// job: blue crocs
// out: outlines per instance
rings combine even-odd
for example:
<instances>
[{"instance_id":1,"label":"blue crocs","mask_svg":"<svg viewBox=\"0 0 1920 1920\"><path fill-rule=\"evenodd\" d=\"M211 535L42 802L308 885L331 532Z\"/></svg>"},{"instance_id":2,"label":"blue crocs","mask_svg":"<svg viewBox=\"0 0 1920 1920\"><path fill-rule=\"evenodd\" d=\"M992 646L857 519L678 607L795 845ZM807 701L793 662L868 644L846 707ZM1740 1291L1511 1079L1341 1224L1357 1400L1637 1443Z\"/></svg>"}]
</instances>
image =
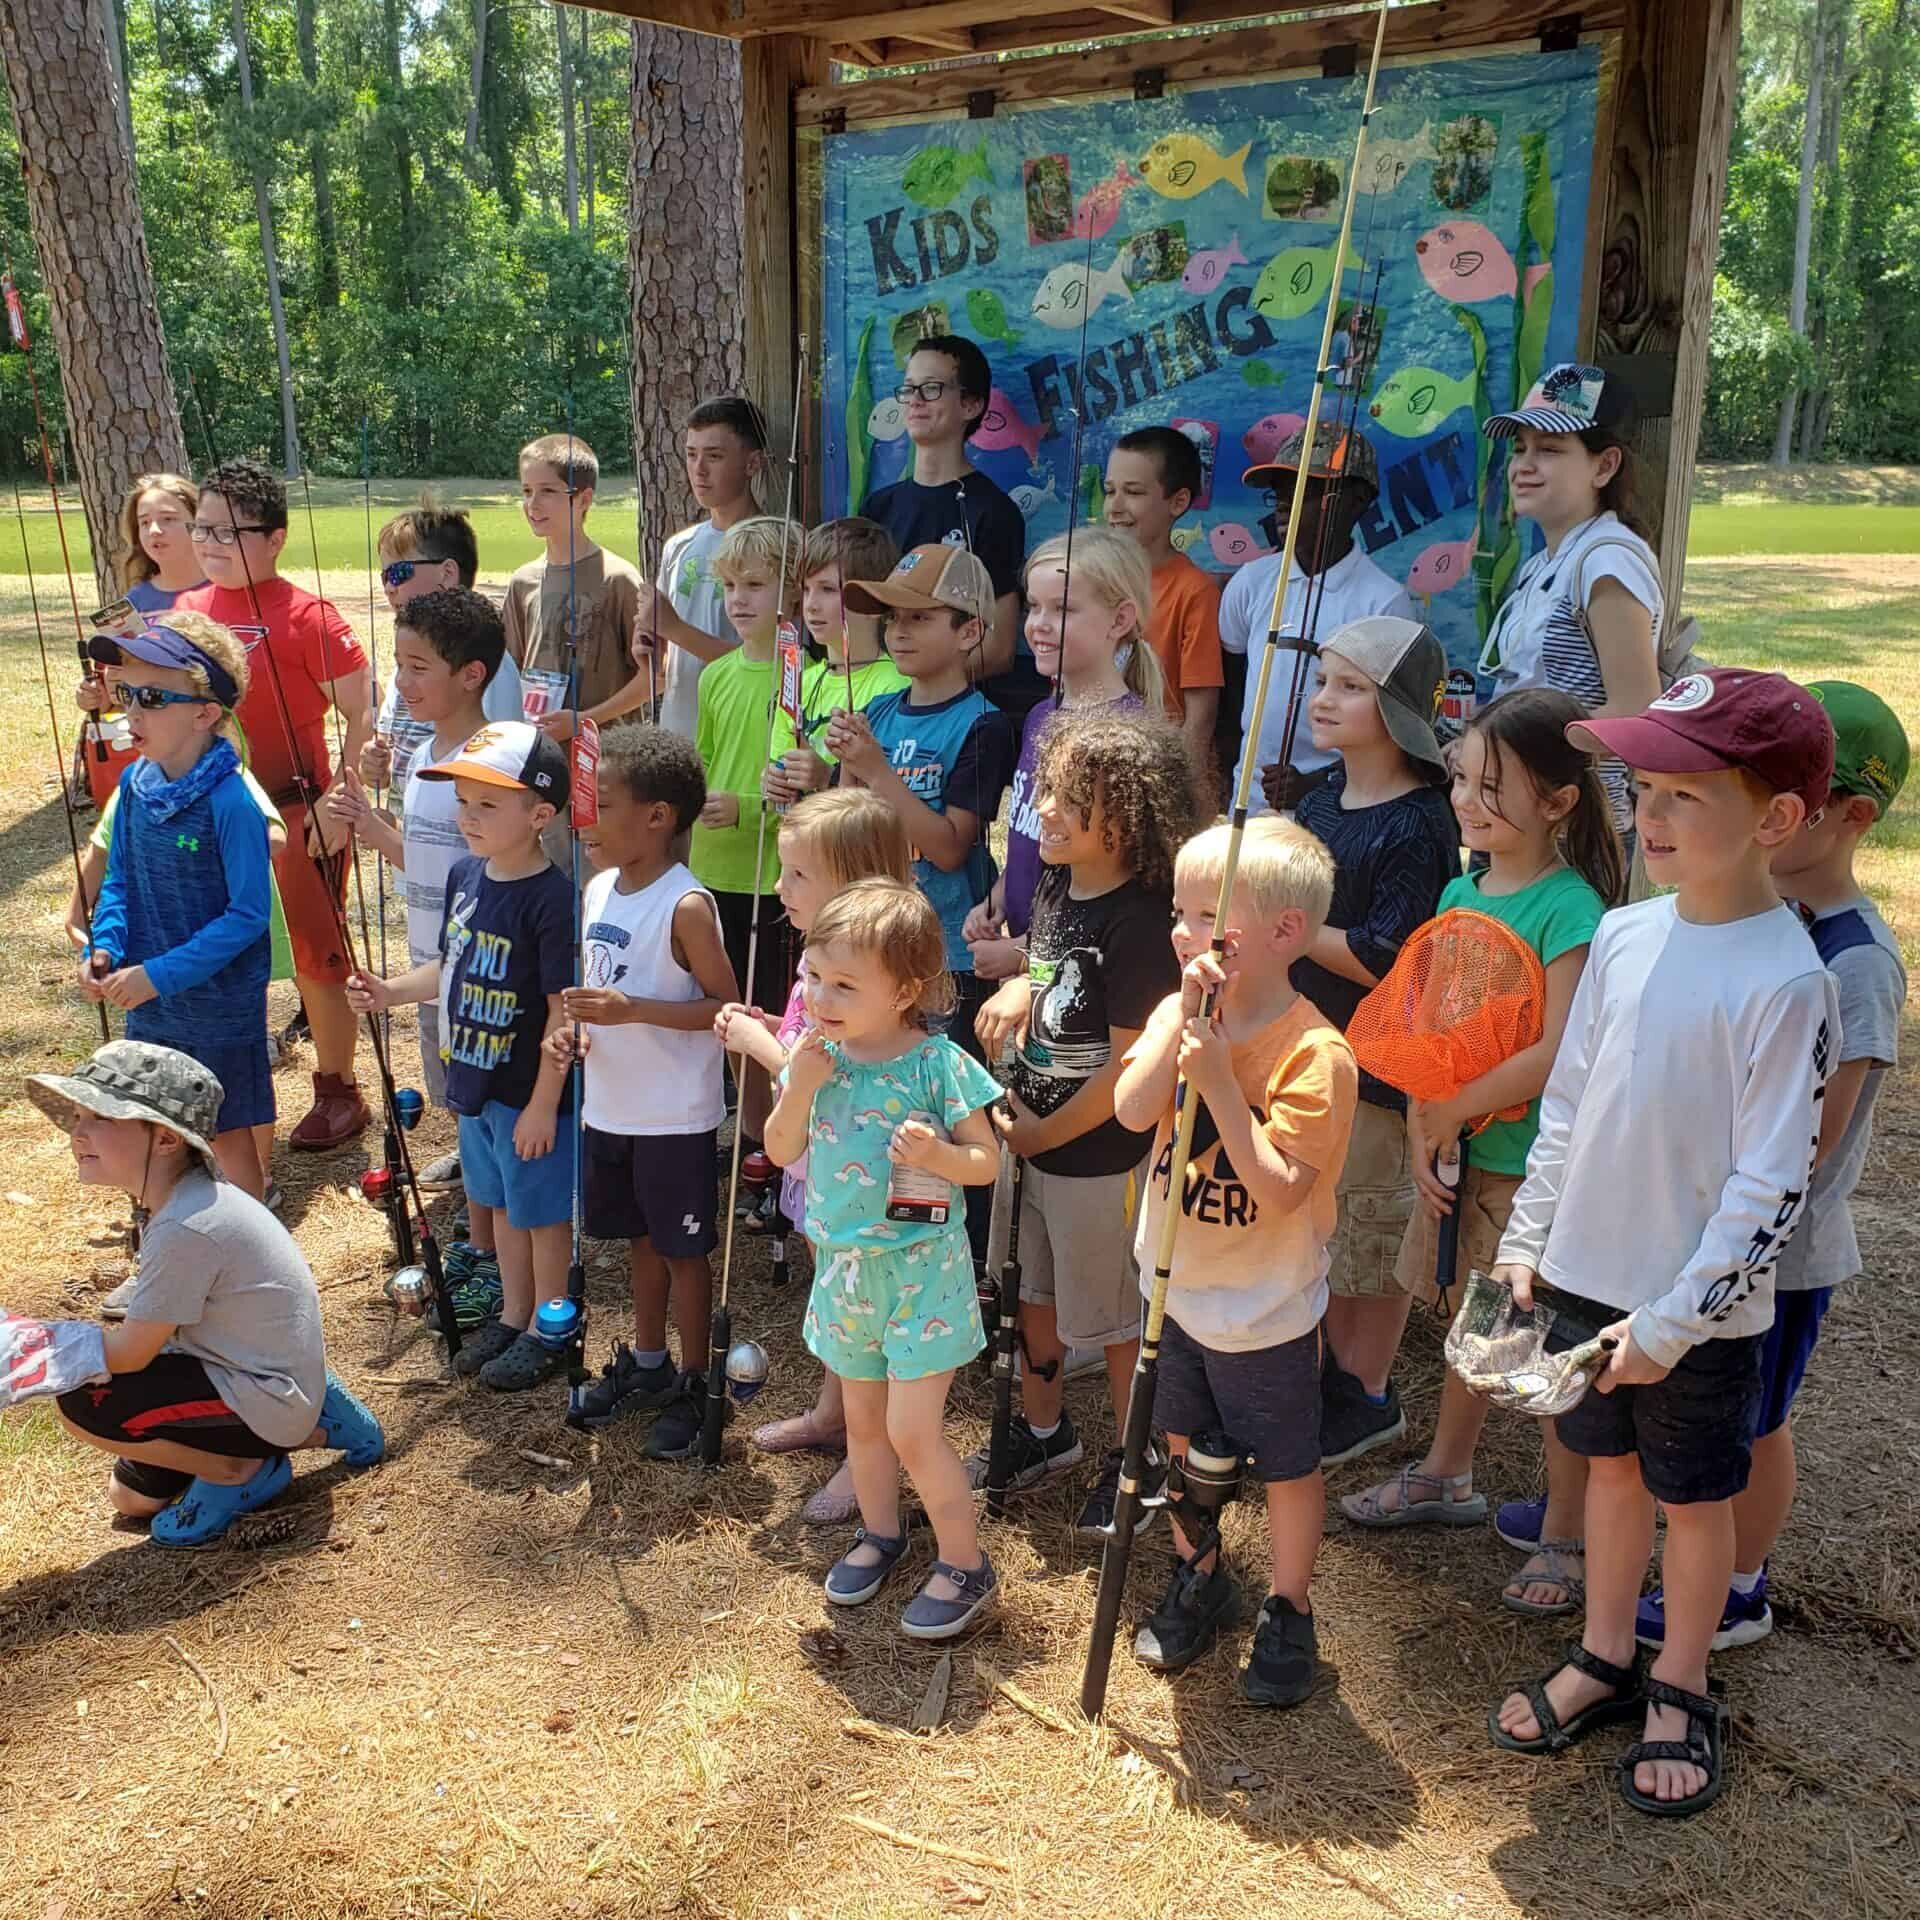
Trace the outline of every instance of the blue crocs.
<instances>
[{"instance_id":1,"label":"blue crocs","mask_svg":"<svg viewBox=\"0 0 1920 1920\"><path fill-rule=\"evenodd\" d=\"M325 1396L317 1425L329 1447L343 1452L349 1467L368 1468L382 1459L385 1447L384 1434L375 1416L329 1368Z\"/></svg>"},{"instance_id":2,"label":"blue crocs","mask_svg":"<svg viewBox=\"0 0 1920 1920\"><path fill-rule=\"evenodd\" d=\"M289 1486L293 1474L287 1454L269 1455L249 1479L236 1485L218 1485L197 1477L180 1498L153 1517L149 1537L160 1545L176 1548L200 1547L217 1542L236 1518L266 1505Z\"/></svg>"}]
</instances>

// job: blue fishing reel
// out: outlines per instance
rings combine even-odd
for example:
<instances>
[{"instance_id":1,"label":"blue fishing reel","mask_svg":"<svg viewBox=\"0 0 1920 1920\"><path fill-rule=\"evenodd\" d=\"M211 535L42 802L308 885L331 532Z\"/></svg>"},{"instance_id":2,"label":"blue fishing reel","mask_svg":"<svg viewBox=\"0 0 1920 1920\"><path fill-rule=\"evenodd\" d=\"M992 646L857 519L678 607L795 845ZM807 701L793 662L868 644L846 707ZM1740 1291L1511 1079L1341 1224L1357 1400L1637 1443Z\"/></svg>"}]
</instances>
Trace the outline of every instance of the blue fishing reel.
<instances>
[{"instance_id":1,"label":"blue fishing reel","mask_svg":"<svg viewBox=\"0 0 1920 1920\"><path fill-rule=\"evenodd\" d=\"M564 1295L541 1303L536 1310L530 1330L542 1345L555 1352L565 1351L574 1340L581 1326L582 1310L579 1303Z\"/></svg>"},{"instance_id":2,"label":"blue fishing reel","mask_svg":"<svg viewBox=\"0 0 1920 1920\"><path fill-rule=\"evenodd\" d=\"M425 1109L425 1102L420 1090L407 1087L395 1087L392 1099L395 1116L401 1129L410 1132L417 1126Z\"/></svg>"}]
</instances>

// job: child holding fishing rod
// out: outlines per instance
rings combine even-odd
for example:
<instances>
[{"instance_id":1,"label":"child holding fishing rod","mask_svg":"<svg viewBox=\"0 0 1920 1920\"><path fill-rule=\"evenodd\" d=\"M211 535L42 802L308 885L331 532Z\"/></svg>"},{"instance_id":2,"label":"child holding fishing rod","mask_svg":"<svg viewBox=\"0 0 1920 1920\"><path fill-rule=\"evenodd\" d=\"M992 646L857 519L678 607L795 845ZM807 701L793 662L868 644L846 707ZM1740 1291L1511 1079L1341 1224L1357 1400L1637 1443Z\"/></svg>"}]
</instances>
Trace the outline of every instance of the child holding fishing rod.
<instances>
[{"instance_id":1,"label":"child holding fishing rod","mask_svg":"<svg viewBox=\"0 0 1920 1920\"><path fill-rule=\"evenodd\" d=\"M941 919L925 896L897 881L872 878L843 889L815 916L806 949L807 1009L813 1024L789 1053L765 1139L770 1158L784 1168L806 1156L805 1219L819 1258L804 1326L805 1343L843 1382L850 1466L863 1522L852 1545L826 1576L825 1595L834 1605L860 1605L875 1597L909 1549L900 1509L899 1471L904 1464L935 1534L937 1556L925 1584L901 1615L908 1636L944 1640L964 1631L992 1601L998 1577L979 1545L967 1475L943 1428L953 1372L981 1351L985 1340L958 1187L992 1184L1000 1155L988 1111L1001 1093L991 1074L927 1024L952 1004Z\"/></svg>"},{"instance_id":2,"label":"child holding fishing rod","mask_svg":"<svg viewBox=\"0 0 1920 1920\"><path fill-rule=\"evenodd\" d=\"M1445 1105L1411 1101L1408 1116L1409 1153L1419 1201L1400 1248L1395 1277L1408 1295L1436 1303L1436 1259L1442 1218L1457 1211L1460 1272L1491 1269L1539 1126L1539 1104L1600 917L1624 892L1625 864L1593 758L1566 737L1586 711L1569 695L1538 687L1503 695L1475 713L1453 755L1450 799L1467 848L1488 863L1452 881L1439 897L1438 912L1462 909L1489 916L1515 930L1539 957L1546 981L1539 1038L1469 1083ZM1486 1520L1489 1503L1473 1486L1473 1459L1490 1404L1447 1369L1433 1438L1425 1454L1385 1482L1340 1499L1345 1516L1363 1527L1474 1526ZM1516 1612L1543 1617L1576 1611L1583 1595L1581 1517L1586 1472L1544 1423L1549 1479L1547 1513L1537 1553L1503 1591L1503 1604ZM1525 1105L1524 1118L1491 1120L1462 1147L1461 1130L1478 1119ZM1460 1170L1450 1182L1435 1163L1457 1159ZM1430 991L1444 999L1450 986L1437 978Z\"/></svg>"},{"instance_id":3,"label":"child holding fishing rod","mask_svg":"<svg viewBox=\"0 0 1920 1920\"><path fill-rule=\"evenodd\" d=\"M826 902L859 880L883 878L909 884L913 852L897 813L879 795L857 788L810 795L794 804L780 825L778 894L791 928L804 941ZM731 1001L715 1019L715 1032L728 1049L756 1060L769 1075L778 1075L801 1036L812 1030L804 967L797 976L782 1014L773 1015ZM771 1454L795 1451L844 1452L848 1430L841 1381L829 1363L814 1406L805 1413L763 1425L751 1435L754 1446ZM809 1525L840 1525L859 1511L850 1466L844 1463L804 1505L801 1516ZM805 1221L805 1156L784 1169L777 1203L782 1216L796 1223ZM815 1251L816 1272L825 1256Z\"/></svg>"}]
</instances>

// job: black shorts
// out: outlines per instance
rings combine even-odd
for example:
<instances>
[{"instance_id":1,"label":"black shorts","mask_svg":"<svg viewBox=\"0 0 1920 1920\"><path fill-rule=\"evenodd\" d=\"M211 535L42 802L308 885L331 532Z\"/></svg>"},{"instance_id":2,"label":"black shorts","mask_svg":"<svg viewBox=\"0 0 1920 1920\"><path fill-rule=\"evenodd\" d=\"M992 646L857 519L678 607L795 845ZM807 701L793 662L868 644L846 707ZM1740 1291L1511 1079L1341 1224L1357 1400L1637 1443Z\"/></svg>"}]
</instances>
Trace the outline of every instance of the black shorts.
<instances>
[{"instance_id":1,"label":"black shorts","mask_svg":"<svg viewBox=\"0 0 1920 1920\"><path fill-rule=\"evenodd\" d=\"M132 1446L166 1442L229 1458L265 1460L286 1450L257 1436L221 1398L200 1359L176 1352L161 1352L139 1372L116 1374L107 1385L81 1387L59 1396L56 1403L62 1416L78 1429L115 1445Z\"/></svg>"},{"instance_id":2,"label":"black shorts","mask_svg":"<svg viewBox=\"0 0 1920 1920\"><path fill-rule=\"evenodd\" d=\"M718 1245L717 1132L683 1135L627 1135L602 1132L588 1126L584 1131L583 1207L585 1231L594 1238L649 1241L655 1252L666 1258L692 1258L707 1255Z\"/></svg>"},{"instance_id":3,"label":"black shorts","mask_svg":"<svg viewBox=\"0 0 1920 1920\"><path fill-rule=\"evenodd\" d=\"M1163 1431L1187 1437L1222 1429L1251 1460L1256 1475L1263 1483L1297 1480L1320 1470L1322 1335L1320 1327L1278 1346L1250 1351L1225 1352L1202 1347L1169 1316L1164 1320L1154 1402L1154 1421Z\"/></svg>"},{"instance_id":4,"label":"black shorts","mask_svg":"<svg viewBox=\"0 0 1920 1920\"><path fill-rule=\"evenodd\" d=\"M760 934L754 957L754 981L747 982L748 953L753 915L753 895L718 891L714 895L726 951L746 1003L777 1015L784 1010L792 983L791 929L777 896L769 892L760 898Z\"/></svg>"},{"instance_id":5,"label":"black shorts","mask_svg":"<svg viewBox=\"0 0 1920 1920\"><path fill-rule=\"evenodd\" d=\"M1726 1500L1743 1491L1748 1483L1752 1446L1761 1409L1763 1335L1709 1339L1691 1347L1663 1381L1647 1386L1622 1386L1605 1393L1591 1389L1574 1408L1556 1418L1557 1435L1570 1452L1586 1457L1614 1458L1637 1454L1644 1485L1663 1504L1678 1505ZM1624 1317L1621 1309L1568 1296L1572 1309L1602 1327Z\"/></svg>"}]
</instances>

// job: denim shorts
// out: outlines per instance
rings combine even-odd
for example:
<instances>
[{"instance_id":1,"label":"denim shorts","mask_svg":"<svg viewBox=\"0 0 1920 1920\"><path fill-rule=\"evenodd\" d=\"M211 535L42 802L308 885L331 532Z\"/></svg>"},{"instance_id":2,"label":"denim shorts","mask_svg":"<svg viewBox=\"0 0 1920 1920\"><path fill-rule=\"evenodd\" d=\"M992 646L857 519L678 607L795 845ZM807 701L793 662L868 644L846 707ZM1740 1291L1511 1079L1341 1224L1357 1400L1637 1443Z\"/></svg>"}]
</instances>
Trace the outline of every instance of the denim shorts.
<instances>
[{"instance_id":1,"label":"denim shorts","mask_svg":"<svg viewBox=\"0 0 1920 1920\"><path fill-rule=\"evenodd\" d=\"M1265 1483L1299 1480L1319 1470L1321 1457L1321 1409L1322 1331L1318 1325L1295 1339L1262 1350L1226 1352L1203 1347L1169 1316L1163 1322L1154 1401L1154 1423L1168 1433L1190 1438L1213 1429L1223 1430L1251 1460L1255 1476Z\"/></svg>"},{"instance_id":2,"label":"denim shorts","mask_svg":"<svg viewBox=\"0 0 1920 1920\"><path fill-rule=\"evenodd\" d=\"M523 1231L560 1225L571 1219L575 1161L574 1120L566 1111L556 1118L554 1148L536 1159L520 1159L514 1147L514 1132L523 1110L490 1100L479 1115L460 1115L457 1122L463 1186L470 1204L504 1210L510 1228Z\"/></svg>"}]
</instances>

